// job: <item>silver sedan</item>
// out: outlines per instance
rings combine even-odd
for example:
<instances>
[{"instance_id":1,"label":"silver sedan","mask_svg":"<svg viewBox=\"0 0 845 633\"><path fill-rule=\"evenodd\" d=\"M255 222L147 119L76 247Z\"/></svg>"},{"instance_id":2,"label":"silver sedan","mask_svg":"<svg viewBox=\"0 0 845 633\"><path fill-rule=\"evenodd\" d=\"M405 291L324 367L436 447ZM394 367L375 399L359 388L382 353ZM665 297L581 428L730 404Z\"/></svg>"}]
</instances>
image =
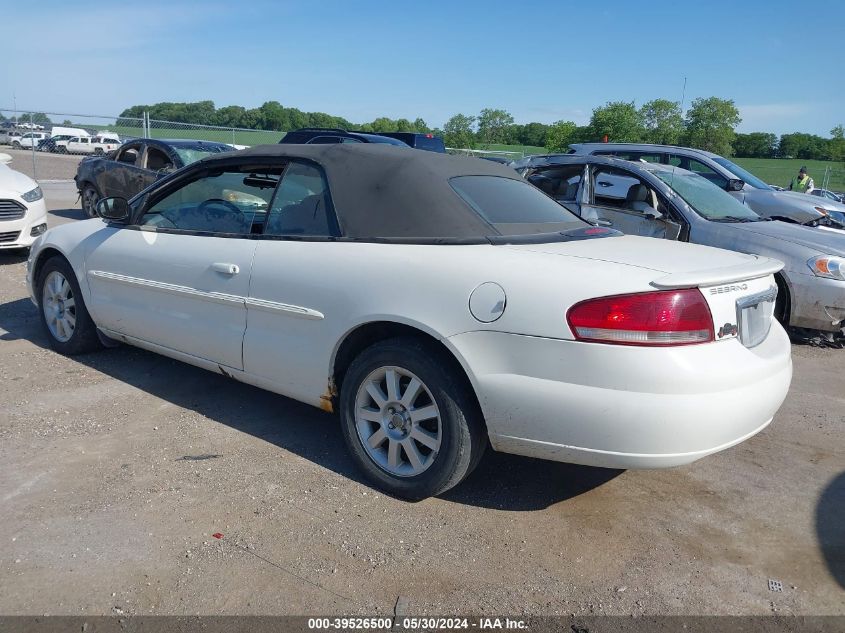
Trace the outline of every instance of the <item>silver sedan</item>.
<instances>
[{"instance_id":1,"label":"silver sedan","mask_svg":"<svg viewBox=\"0 0 845 633\"><path fill-rule=\"evenodd\" d=\"M690 242L776 258L786 263L785 268L776 275L779 291L776 313L780 321L799 337L810 336L815 343L845 345L845 231L823 226L811 227L763 218L702 176L670 165L635 162L594 155L533 157L533 164L521 171L525 177L572 211L595 224L614 227L624 233Z\"/></svg>"}]
</instances>

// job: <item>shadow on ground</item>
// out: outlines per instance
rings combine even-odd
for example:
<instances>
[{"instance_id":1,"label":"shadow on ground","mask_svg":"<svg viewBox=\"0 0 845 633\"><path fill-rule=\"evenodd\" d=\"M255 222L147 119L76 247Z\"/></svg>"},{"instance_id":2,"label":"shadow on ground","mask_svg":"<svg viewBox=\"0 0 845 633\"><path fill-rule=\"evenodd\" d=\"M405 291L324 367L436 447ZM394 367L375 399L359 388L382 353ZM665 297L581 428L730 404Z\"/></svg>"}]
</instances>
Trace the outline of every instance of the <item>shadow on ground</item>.
<instances>
[{"instance_id":1,"label":"shadow on ground","mask_svg":"<svg viewBox=\"0 0 845 633\"><path fill-rule=\"evenodd\" d=\"M354 465L345 448L336 417L304 404L165 357L127 346L73 358L80 363L182 408L196 411L206 417L274 444L359 483L368 485ZM450 502L474 506L516 511L541 510L594 489L617 476L621 471L563 464L497 453L490 449L477 469L463 484L442 496ZM0 305L0 328L5 331L0 340L26 339L43 348L49 348L35 306L25 298Z\"/></svg>"},{"instance_id":2,"label":"shadow on ground","mask_svg":"<svg viewBox=\"0 0 845 633\"><path fill-rule=\"evenodd\" d=\"M89 219L81 208L69 208L67 209L62 209L50 210L48 214L64 218L78 220L82 220Z\"/></svg>"},{"instance_id":3,"label":"shadow on ground","mask_svg":"<svg viewBox=\"0 0 845 633\"><path fill-rule=\"evenodd\" d=\"M29 251L28 249L4 249L0 251L0 266L24 263L28 259Z\"/></svg>"},{"instance_id":4,"label":"shadow on ground","mask_svg":"<svg viewBox=\"0 0 845 633\"><path fill-rule=\"evenodd\" d=\"M845 590L845 471L830 481L820 496L816 509L816 531L820 549L831 574L839 585Z\"/></svg>"}]
</instances>

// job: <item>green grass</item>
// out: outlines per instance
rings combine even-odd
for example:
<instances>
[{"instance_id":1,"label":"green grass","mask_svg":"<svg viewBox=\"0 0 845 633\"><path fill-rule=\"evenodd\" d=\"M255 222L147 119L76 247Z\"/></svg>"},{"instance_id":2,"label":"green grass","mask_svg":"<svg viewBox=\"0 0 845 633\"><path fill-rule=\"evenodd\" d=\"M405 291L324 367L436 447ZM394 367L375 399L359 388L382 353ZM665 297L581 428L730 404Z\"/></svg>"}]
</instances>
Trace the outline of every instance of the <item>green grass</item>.
<instances>
[{"instance_id":1,"label":"green grass","mask_svg":"<svg viewBox=\"0 0 845 633\"><path fill-rule=\"evenodd\" d=\"M157 139L192 139L222 142L232 144L245 145L276 144L282 137L284 132L253 130L243 131L219 130L200 128L164 128L150 127L150 137ZM88 125L88 127L117 133L121 137L139 137L143 135L141 127L127 127L110 125Z\"/></svg>"},{"instance_id":2,"label":"green grass","mask_svg":"<svg viewBox=\"0 0 845 633\"><path fill-rule=\"evenodd\" d=\"M816 188L822 188L826 167L831 171L829 183L827 188L834 191L845 191L845 164L839 162L798 159L768 159L734 158L732 160L766 182L772 184L787 187L793 177L797 175L800 166L806 166L809 174L813 178Z\"/></svg>"},{"instance_id":3,"label":"green grass","mask_svg":"<svg viewBox=\"0 0 845 633\"><path fill-rule=\"evenodd\" d=\"M475 149L494 151L517 152L525 155L536 154L543 154L547 151L544 147L524 145L491 144L489 147L484 145L478 145Z\"/></svg>"}]
</instances>

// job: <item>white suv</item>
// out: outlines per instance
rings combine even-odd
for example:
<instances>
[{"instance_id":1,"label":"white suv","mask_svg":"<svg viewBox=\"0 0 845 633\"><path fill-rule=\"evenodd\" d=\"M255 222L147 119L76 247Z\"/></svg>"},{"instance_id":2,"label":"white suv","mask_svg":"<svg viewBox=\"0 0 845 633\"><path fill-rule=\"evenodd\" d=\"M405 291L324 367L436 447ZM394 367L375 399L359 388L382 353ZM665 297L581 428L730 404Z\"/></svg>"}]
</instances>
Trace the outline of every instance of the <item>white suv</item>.
<instances>
[{"instance_id":1,"label":"white suv","mask_svg":"<svg viewBox=\"0 0 845 633\"><path fill-rule=\"evenodd\" d=\"M37 147L39 141L46 139L50 137L49 133L40 132L30 132L12 140L11 145L16 149Z\"/></svg>"}]
</instances>

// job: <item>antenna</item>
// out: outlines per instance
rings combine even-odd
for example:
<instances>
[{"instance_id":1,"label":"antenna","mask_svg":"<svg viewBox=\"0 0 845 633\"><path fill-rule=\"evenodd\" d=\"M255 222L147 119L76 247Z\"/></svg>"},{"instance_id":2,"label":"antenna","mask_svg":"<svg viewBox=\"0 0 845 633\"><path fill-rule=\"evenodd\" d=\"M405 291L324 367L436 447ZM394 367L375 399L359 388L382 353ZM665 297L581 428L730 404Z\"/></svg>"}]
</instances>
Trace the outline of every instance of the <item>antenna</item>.
<instances>
[{"instance_id":1,"label":"antenna","mask_svg":"<svg viewBox=\"0 0 845 633\"><path fill-rule=\"evenodd\" d=\"M687 77L685 75L684 77L681 102L680 101L681 116L683 117L684 112L685 94L687 81ZM669 185L670 189L673 189L674 177L676 171L674 167L672 169L670 181Z\"/></svg>"}]
</instances>

